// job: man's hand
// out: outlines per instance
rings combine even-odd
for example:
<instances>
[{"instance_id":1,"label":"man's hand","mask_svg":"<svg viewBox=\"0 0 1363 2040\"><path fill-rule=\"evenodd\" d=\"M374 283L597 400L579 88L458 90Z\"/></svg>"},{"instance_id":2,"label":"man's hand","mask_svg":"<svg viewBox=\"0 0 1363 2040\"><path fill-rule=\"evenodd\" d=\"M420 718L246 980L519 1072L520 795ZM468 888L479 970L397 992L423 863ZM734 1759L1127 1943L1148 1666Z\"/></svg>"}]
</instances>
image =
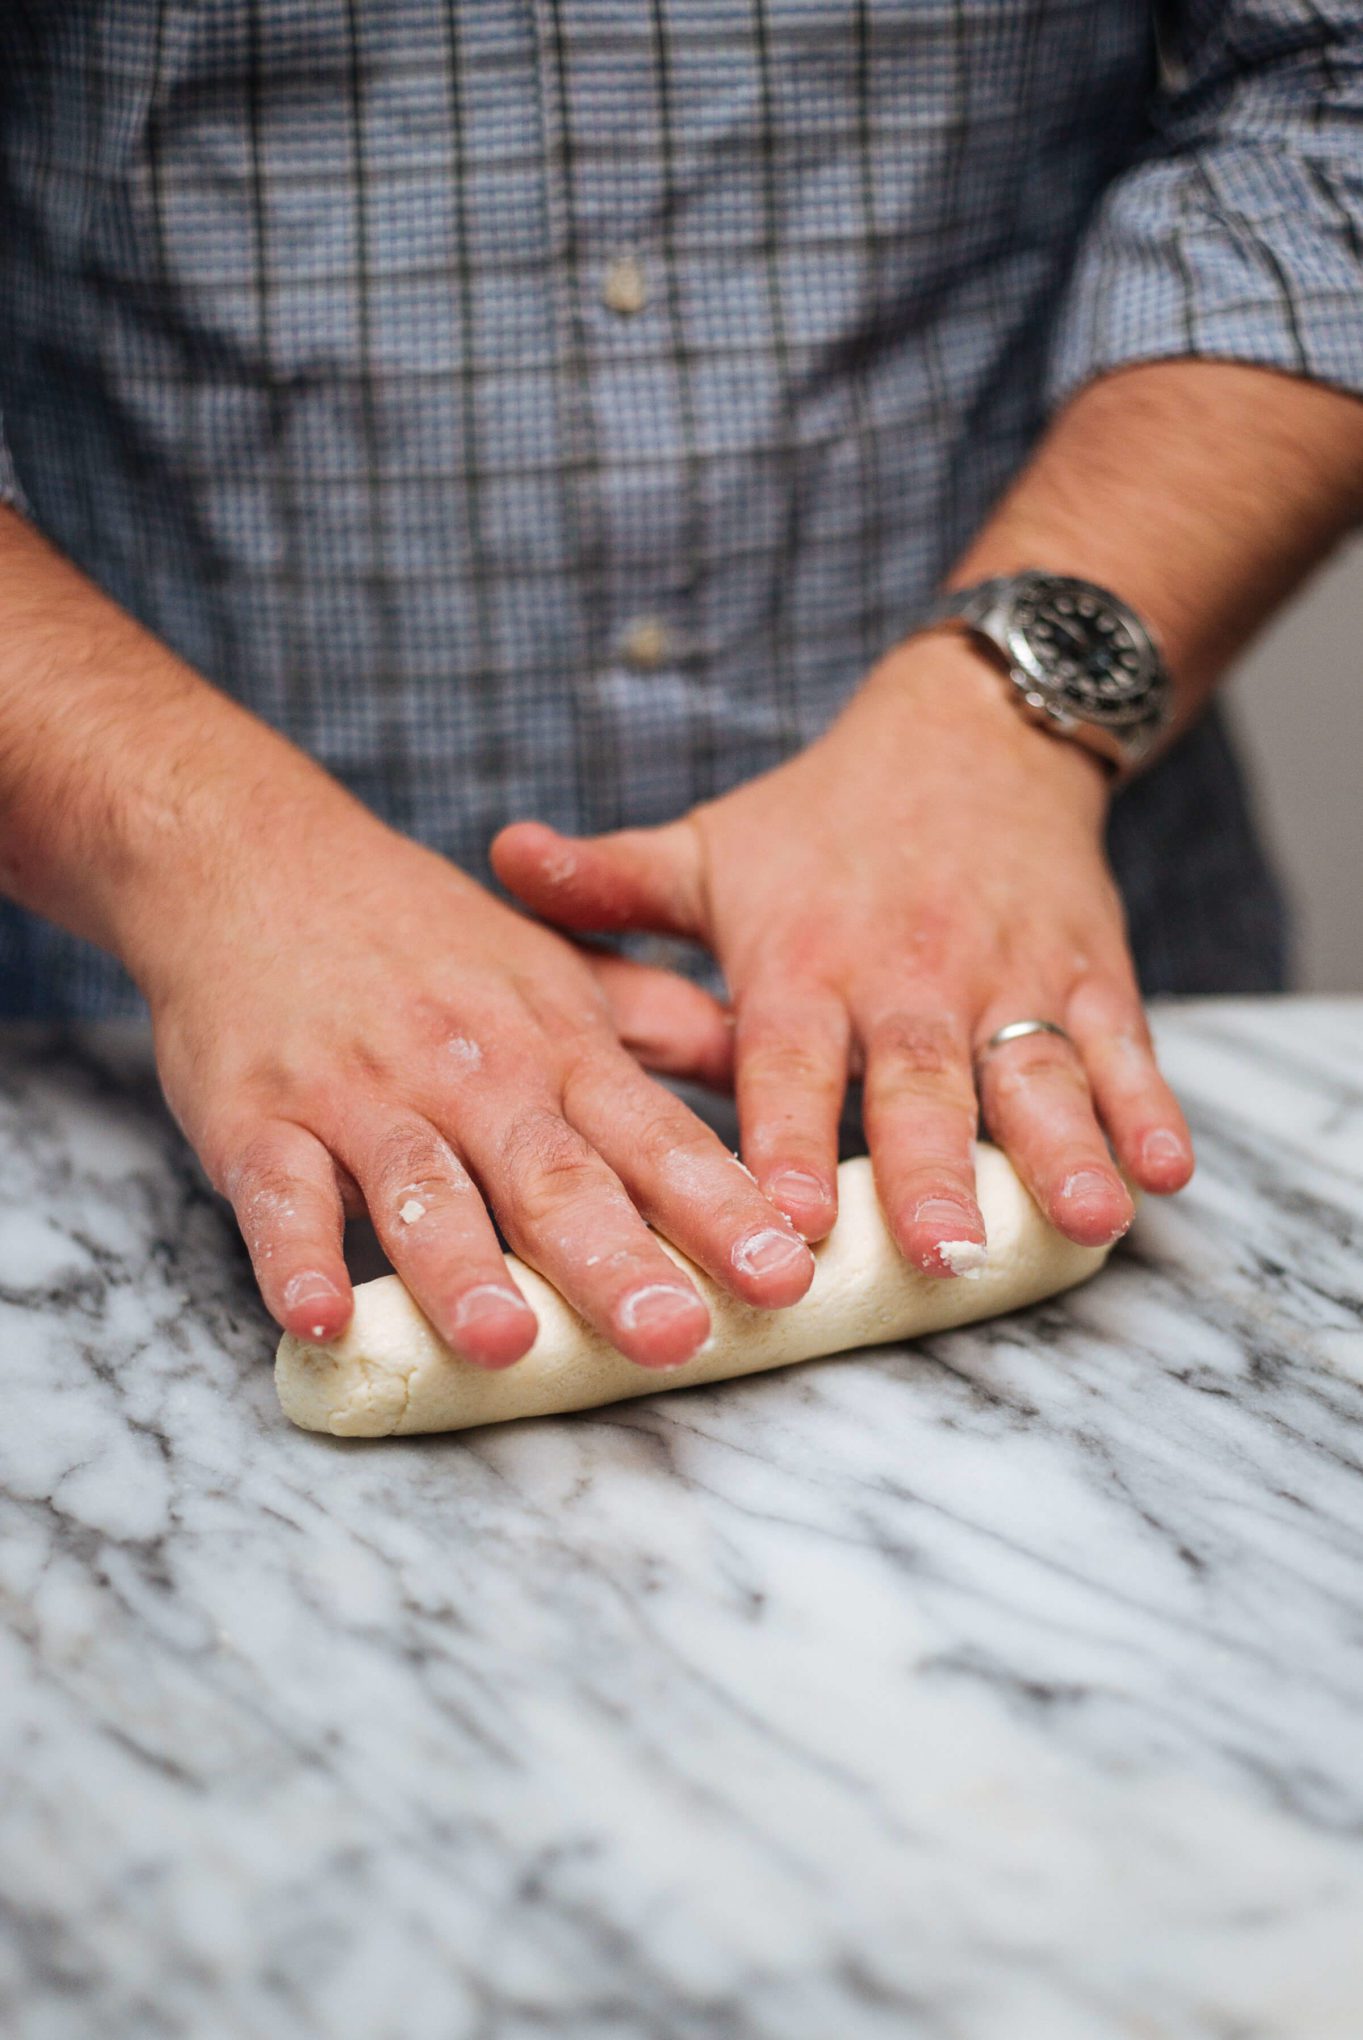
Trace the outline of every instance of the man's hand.
<instances>
[{"instance_id":1,"label":"man's hand","mask_svg":"<svg viewBox=\"0 0 1363 2040\"><path fill-rule=\"evenodd\" d=\"M493 850L499 877L538 912L570 930L666 929L710 944L724 965L736 1008L736 1079L745 1157L765 1192L810 1240L826 1234L834 1220L836 1128L850 1066L863 1069L865 1127L884 1211L905 1254L924 1272L948 1275L968 1265L985 1235L974 1193L971 1148L978 1118L974 1063L995 1030L1019 1018L1051 1018L1067 1028L1075 1049L1051 1034L1016 1041L982 1060L979 1097L990 1129L1054 1224L1083 1243L1107 1242L1128 1225L1132 1206L1107 1144L1136 1183L1157 1193L1179 1189L1193 1168L1186 1122L1156 1066L1102 844L1105 774L1086 754L1023 723L977 652L955 636L915 639L884 662L825 738L790 763L666 828L570 842L533 823L503 831Z\"/></svg>"},{"instance_id":2,"label":"man's hand","mask_svg":"<svg viewBox=\"0 0 1363 2040\"><path fill-rule=\"evenodd\" d=\"M343 1203L366 1208L395 1267L441 1336L466 1359L493 1367L515 1361L532 1343L534 1318L508 1278L490 1211L510 1244L628 1357L644 1366L675 1366L691 1356L709 1331L702 1299L648 1230L649 1220L735 1295L768 1308L794 1302L813 1277L810 1252L714 1134L645 1073L620 1036L653 1061L715 1079L728 1067L728 1029L720 1009L695 987L617 959L592 959L492 898L439 857L394 834L324 784L222 859L183 862L144 895L125 947L152 1006L159 1068L168 1100L215 1183L233 1202L267 1306L286 1329L319 1340L342 1331L352 1300L341 1250Z\"/></svg>"},{"instance_id":3,"label":"man's hand","mask_svg":"<svg viewBox=\"0 0 1363 2040\"><path fill-rule=\"evenodd\" d=\"M1106 784L1084 752L1024 723L978 653L952 636L923 636L885 659L827 736L791 763L668 828L569 844L532 825L503 832L495 851L498 873L521 897L565 928L671 927L713 944L737 1003L737 1082L746 1154L763 1187L811 1239L833 1223L833 1128L848 1068L864 1062L866 1129L887 1214L906 1253L925 1270L964 1266L982 1236L969 1159L977 1105L971 1064L996 1029L1016 1019L1052 1018L1071 1033L1074 1052L1055 1036L1028 1036L983 1059L979 1099L988 1123L1055 1224L1081 1241L1108 1240L1128 1222L1131 1204L1106 1147L1139 1185L1176 1190L1192 1171L1187 1128L1154 1063L1102 840ZM1036 565L1112 586L1156 629L1176 684L1175 734L1197 714L1233 655L1363 510L1363 403L1328 388L1239 364L1179 359L1136 365L1094 382L1071 399L954 571L959 585Z\"/></svg>"},{"instance_id":4,"label":"man's hand","mask_svg":"<svg viewBox=\"0 0 1363 2040\"><path fill-rule=\"evenodd\" d=\"M150 999L165 1093L215 1183L232 1198L268 1306L286 1330L327 1339L347 1324L352 1296L341 1252L343 1205L367 1208L396 1268L439 1332L471 1362L504 1365L526 1351L535 1330L529 1309L509 1282L494 1225L605 1336L642 1366L686 1360L707 1335L708 1315L692 1284L655 1242L648 1219L733 1293L769 1308L795 1301L813 1276L811 1254L715 1136L639 1065L724 1081L732 1052L726 1015L694 986L616 958L589 956L495 900L439 857L389 831L307 758L211 687L89 585L12 512L0 515L0 882L11 895L120 955Z\"/></svg>"},{"instance_id":5,"label":"man's hand","mask_svg":"<svg viewBox=\"0 0 1363 2040\"><path fill-rule=\"evenodd\" d=\"M663 1058L715 1076L727 1060L727 1030L719 1007L695 989L621 961L597 962L492 898L446 863L325 790L234 851L230 864L184 868L145 898L127 948L153 1009L158 1062L167 1098L215 1183L233 1202L268 1307L285 1328L310 1339L331 1338L348 1322L352 1301L341 1250L343 1199L367 1209L391 1261L441 1336L468 1360L494 1367L517 1360L534 1338L534 1318L507 1276L490 1210L515 1251L541 1271L584 1317L636 1363L664 1368L690 1358L709 1330L698 1293L649 1232L647 1218L736 1296L769 1308L794 1302L813 1276L810 1253L716 1136L639 1068L619 1033L663 1024Z\"/></svg>"}]
</instances>

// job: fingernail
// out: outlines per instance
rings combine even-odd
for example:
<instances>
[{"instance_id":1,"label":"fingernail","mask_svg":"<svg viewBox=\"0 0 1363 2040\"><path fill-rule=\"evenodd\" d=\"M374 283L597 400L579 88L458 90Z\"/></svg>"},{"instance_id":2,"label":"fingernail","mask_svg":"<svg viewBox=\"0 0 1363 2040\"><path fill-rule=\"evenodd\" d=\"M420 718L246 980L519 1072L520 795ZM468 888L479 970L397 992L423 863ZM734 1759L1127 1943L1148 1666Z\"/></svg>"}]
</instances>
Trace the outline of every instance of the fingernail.
<instances>
[{"instance_id":1,"label":"fingernail","mask_svg":"<svg viewBox=\"0 0 1363 2040\"><path fill-rule=\"evenodd\" d=\"M311 1306L329 1306L343 1295L336 1285L318 1271L302 1271L289 1279L282 1292L283 1307L288 1312ZM315 1343L324 1343L337 1336L324 1319L320 1318L305 1328L304 1337Z\"/></svg>"},{"instance_id":2,"label":"fingernail","mask_svg":"<svg viewBox=\"0 0 1363 2040\"><path fill-rule=\"evenodd\" d=\"M521 1315L529 1309L517 1292L495 1283L477 1284L465 1291L456 1304L453 1322L456 1331L465 1331L476 1323L493 1315L505 1315L509 1310Z\"/></svg>"},{"instance_id":3,"label":"fingernail","mask_svg":"<svg viewBox=\"0 0 1363 2040\"><path fill-rule=\"evenodd\" d=\"M911 1222L956 1235L976 1231L979 1226L979 1215L959 1201L947 1198L925 1198L912 1209Z\"/></svg>"},{"instance_id":4,"label":"fingernail","mask_svg":"<svg viewBox=\"0 0 1363 2040\"><path fill-rule=\"evenodd\" d=\"M1098 1205L1111 1207L1115 1196L1125 1196L1124 1190L1107 1176L1096 1170L1081 1170L1066 1178L1061 1188L1061 1199L1072 1207L1074 1217L1082 1224L1085 1209ZM1105 1238L1110 1243L1123 1236L1131 1225L1130 1210L1118 1223L1108 1225ZM1102 1244L1098 1239L1091 1244Z\"/></svg>"},{"instance_id":5,"label":"fingernail","mask_svg":"<svg viewBox=\"0 0 1363 2040\"><path fill-rule=\"evenodd\" d=\"M327 1302L335 1299L342 1293L333 1282L318 1271L302 1271L291 1277L284 1287L282 1295L284 1305L288 1308L312 1302Z\"/></svg>"},{"instance_id":6,"label":"fingernail","mask_svg":"<svg viewBox=\"0 0 1363 2040\"><path fill-rule=\"evenodd\" d=\"M774 1229L763 1229L748 1236L734 1247L731 1258L734 1266L741 1273L752 1275L765 1275L787 1270L799 1263L810 1259L809 1249L804 1243L788 1234Z\"/></svg>"},{"instance_id":7,"label":"fingernail","mask_svg":"<svg viewBox=\"0 0 1363 2040\"><path fill-rule=\"evenodd\" d=\"M797 1170L787 1170L773 1178L768 1188L768 1196L778 1203L785 1197L789 1197L800 1203L827 1203L830 1195L828 1184L811 1173Z\"/></svg>"},{"instance_id":8,"label":"fingernail","mask_svg":"<svg viewBox=\"0 0 1363 2040\"><path fill-rule=\"evenodd\" d=\"M1144 1165L1154 1167L1170 1163L1185 1163L1188 1157L1186 1145L1177 1134L1167 1129L1158 1129L1146 1135L1141 1146L1141 1158Z\"/></svg>"},{"instance_id":9,"label":"fingernail","mask_svg":"<svg viewBox=\"0 0 1363 2040\"><path fill-rule=\"evenodd\" d=\"M676 1325L685 1317L695 1317L703 1311L703 1306L694 1293L668 1284L657 1283L644 1286L626 1296L618 1307L617 1316L620 1326L626 1330L661 1330Z\"/></svg>"},{"instance_id":10,"label":"fingernail","mask_svg":"<svg viewBox=\"0 0 1363 2040\"><path fill-rule=\"evenodd\" d=\"M967 1235L980 1230L980 1215L959 1201L947 1198L925 1198L913 1209L910 1222L940 1235L933 1249L939 1266L950 1275L970 1279L977 1278L988 1260L987 1245Z\"/></svg>"},{"instance_id":11,"label":"fingernail","mask_svg":"<svg viewBox=\"0 0 1363 2040\"><path fill-rule=\"evenodd\" d=\"M1109 1177L1096 1170L1081 1170L1066 1178L1061 1189L1061 1196L1067 1201L1075 1203L1086 1203L1098 1200L1109 1201L1115 1186Z\"/></svg>"}]
</instances>

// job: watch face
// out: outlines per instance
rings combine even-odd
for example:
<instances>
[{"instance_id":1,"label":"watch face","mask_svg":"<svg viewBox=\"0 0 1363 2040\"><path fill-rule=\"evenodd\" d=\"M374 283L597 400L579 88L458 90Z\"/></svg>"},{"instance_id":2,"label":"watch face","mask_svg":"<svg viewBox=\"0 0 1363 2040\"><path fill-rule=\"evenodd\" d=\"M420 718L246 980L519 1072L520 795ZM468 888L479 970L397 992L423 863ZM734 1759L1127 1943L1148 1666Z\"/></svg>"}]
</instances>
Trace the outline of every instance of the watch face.
<instances>
[{"instance_id":1,"label":"watch face","mask_svg":"<svg viewBox=\"0 0 1363 2040\"><path fill-rule=\"evenodd\" d=\"M1078 579L1038 574L1016 591L1006 635L1013 661L1026 675L1043 683L1046 695L1086 721L1118 726L1147 721L1158 715L1162 705L1163 681L1161 664L1151 640L1135 615L1102 589Z\"/></svg>"}]
</instances>

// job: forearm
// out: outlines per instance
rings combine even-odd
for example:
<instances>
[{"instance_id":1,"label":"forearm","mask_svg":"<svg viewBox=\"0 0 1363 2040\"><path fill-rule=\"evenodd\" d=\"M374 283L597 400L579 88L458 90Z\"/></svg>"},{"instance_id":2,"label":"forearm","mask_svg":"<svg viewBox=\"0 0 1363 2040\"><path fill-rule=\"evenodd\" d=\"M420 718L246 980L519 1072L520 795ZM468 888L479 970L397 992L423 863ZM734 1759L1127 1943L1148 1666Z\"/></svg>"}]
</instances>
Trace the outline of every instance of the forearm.
<instances>
[{"instance_id":1,"label":"forearm","mask_svg":"<svg viewBox=\"0 0 1363 2040\"><path fill-rule=\"evenodd\" d=\"M243 828L266 832L272 808L288 807L293 827L309 798L345 800L342 790L305 756L206 682L90 583L14 512L0 508L0 888L13 899L131 960L139 900L169 898L179 870L213 856L241 855Z\"/></svg>"},{"instance_id":2,"label":"forearm","mask_svg":"<svg viewBox=\"0 0 1363 2040\"><path fill-rule=\"evenodd\" d=\"M1174 734L1196 715L1233 657L1363 514L1363 402L1322 385L1239 364L1177 359L1127 368L1086 387L1071 401L949 577L956 586L1035 565L1109 586L1142 615L1163 648L1175 685Z\"/></svg>"}]
</instances>

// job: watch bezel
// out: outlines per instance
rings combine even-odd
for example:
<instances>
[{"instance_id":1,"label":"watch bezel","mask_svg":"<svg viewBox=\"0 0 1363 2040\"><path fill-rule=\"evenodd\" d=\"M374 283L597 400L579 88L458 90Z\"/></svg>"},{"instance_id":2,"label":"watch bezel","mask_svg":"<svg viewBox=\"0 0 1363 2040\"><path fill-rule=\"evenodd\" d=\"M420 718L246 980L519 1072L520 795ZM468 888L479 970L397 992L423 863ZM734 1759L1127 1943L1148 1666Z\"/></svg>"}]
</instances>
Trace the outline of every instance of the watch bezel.
<instances>
[{"instance_id":1,"label":"watch bezel","mask_svg":"<svg viewBox=\"0 0 1363 2040\"><path fill-rule=\"evenodd\" d=\"M1137 613L1105 587L1078 577L1037 571L1019 576L1010 583L1000 625L1001 643L1016 682L1033 708L1040 709L1062 726L1110 730L1116 736L1138 738L1160 726L1167 712L1167 679L1157 644ZM1136 700L1120 700L1108 707L1071 694L1064 679L1048 667L1022 618L1022 612L1065 594L1091 603L1114 617L1129 636L1140 660L1131 682L1140 692Z\"/></svg>"}]
</instances>

